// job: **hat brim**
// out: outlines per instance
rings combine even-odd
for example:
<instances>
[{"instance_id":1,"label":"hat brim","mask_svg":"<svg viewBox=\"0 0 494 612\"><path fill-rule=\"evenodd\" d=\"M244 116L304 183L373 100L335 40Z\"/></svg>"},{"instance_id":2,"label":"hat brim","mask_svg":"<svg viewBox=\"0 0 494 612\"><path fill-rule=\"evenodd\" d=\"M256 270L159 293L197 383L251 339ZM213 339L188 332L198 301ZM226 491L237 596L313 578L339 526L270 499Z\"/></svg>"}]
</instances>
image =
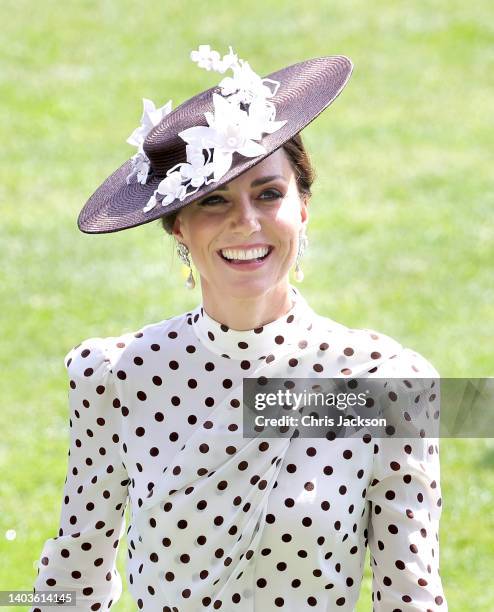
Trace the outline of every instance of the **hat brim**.
<instances>
[{"instance_id":1,"label":"hat brim","mask_svg":"<svg viewBox=\"0 0 494 612\"><path fill-rule=\"evenodd\" d=\"M345 56L331 56L308 60L292 65L271 74L266 77L280 82L280 86L272 101L276 107L276 121L286 120L286 124L275 132L265 135L261 141L267 153L249 159L235 152L231 168L219 181L210 183L181 201L177 200L166 206L159 203L147 213L142 210L165 175L150 175L146 184L139 184L134 177L128 185L126 178L131 171L130 158L105 180L84 205L77 219L78 228L85 233L111 233L145 224L170 214L213 191L250 169L275 151L309 124L336 99L348 81L353 69L352 61ZM150 147L159 146L160 139L168 132L175 134L187 127L187 119L194 118L192 125L205 124L204 112L213 110L212 94L219 89L214 87L186 101L165 117L148 135L146 142Z\"/></svg>"}]
</instances>

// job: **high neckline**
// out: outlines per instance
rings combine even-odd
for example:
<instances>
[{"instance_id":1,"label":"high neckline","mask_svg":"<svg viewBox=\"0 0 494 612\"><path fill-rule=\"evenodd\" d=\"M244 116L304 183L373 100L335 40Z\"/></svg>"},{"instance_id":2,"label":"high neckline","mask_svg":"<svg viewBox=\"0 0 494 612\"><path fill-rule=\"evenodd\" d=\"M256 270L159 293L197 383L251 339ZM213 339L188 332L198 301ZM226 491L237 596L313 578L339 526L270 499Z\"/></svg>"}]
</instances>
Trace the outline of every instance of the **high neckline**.
<instances>
[{"instance_id":1,"label":"high neckline","mask_svg":"<svg viewBox=\"0 0 494 612\"><path fill-rule=\"evenodd\" d=\"M269 362L270 356L274 355L288 345L293 343L295 336L297 340L303 337L303 330L310 330L315 314L299 291L294 286L290 285L290 295L292 302L292 308L280 317L265 325L254 329L244 330L235 330L214 319L206 312L202 303L197 306L189 315L189 321L197 337L207 349L226 358L235 359L265 359Z\"/></svg>"}]
</instances>

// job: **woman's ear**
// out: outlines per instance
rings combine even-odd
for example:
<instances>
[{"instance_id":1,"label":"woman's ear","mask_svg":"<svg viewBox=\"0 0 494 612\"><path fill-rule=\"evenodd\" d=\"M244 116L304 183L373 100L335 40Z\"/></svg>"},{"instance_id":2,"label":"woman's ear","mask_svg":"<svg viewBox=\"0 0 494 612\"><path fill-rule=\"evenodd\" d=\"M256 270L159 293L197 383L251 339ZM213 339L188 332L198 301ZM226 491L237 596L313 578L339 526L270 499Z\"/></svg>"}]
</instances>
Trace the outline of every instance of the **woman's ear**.
<instances>
[{"instance_id":1,"label":"woman's ear","mask_svg":"<svg viewBox=\"0 0 494 612\"><path fill-rule=\"evenodd\" d=\"M179 215L178 214L175 218L172 228L171 232L174 237L182 241L183 241L183 235L181 229L181 223Z\"/></svg>"}]
</instances>

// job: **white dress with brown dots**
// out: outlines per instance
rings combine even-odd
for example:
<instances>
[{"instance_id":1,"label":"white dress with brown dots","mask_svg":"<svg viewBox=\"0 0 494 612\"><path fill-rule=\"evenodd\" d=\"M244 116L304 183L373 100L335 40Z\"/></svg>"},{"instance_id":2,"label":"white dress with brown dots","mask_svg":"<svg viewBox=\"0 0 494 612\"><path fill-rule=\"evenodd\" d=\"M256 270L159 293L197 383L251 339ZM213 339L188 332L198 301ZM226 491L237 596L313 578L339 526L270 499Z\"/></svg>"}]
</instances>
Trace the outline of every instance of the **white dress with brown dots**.
<instances>
[{"instance_id":1,"label":"white dress with brown dots","mask_svg":"<svg viewBox=\"0 0 494 612\"><path fill-rule=\"evenodd\" d=\"M130 499L130 518L127 533L127 583L138 609L146 612L253 611L354 611L359 592L367 544L370 548L373 579L373 609L379 612L448 610L439 574L438 526L441 510L438 439L434 438L243 438L242 433L242 379L290 375L297 378L366 376L393 377L439 377L435 369L420 355L375 330L353 330L315 313L295 288L291 287L294 304L290 312L259 329L234 331L210 318L201 305L189 312L117 337L87 339L66 355L69 384L71 439L58 536L47 540L41 553L34 590L76 590L78 603L72 610L106 610L118 601L123 586L115 565L118 543L125 530L125 507Z\"/></svg>"}]
</instances>

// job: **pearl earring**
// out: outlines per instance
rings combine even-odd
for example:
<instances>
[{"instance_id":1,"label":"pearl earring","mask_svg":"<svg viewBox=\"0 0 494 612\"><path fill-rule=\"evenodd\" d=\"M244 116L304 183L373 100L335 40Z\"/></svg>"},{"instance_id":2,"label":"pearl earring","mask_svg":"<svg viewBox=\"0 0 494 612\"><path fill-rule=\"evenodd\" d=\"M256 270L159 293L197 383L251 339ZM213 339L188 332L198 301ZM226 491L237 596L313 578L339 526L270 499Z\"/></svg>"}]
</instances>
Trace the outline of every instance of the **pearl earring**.
<instances>
[{"instance_id":1,"label":"pearl earring","mask_svg":"<svg viewBox=\"0 0 494 612\"><path fill-rule=\"evenodd\" d=\"M301 229L299 235L298 249L295 266L295 280L298 282L302 282L304 278L304 274L300 266L300 261L303 256L306 249L308 245L308 239L305 233L305 229Z\"/></svg>"},{"instance_id":2,"label":"pearl earring","mask_svg":"<svg viewBox=\"0 0 494 612\"><path fill-rule=\"evenodd\" d=\"M190 253L188 247L184 244L177 241L176 247L178 256L181 260L189 269L189 275L186 281L185 285L187 289L193 289L195 286L195 281L193 276L189 254Z\"/></svg>"}]
</instances>

